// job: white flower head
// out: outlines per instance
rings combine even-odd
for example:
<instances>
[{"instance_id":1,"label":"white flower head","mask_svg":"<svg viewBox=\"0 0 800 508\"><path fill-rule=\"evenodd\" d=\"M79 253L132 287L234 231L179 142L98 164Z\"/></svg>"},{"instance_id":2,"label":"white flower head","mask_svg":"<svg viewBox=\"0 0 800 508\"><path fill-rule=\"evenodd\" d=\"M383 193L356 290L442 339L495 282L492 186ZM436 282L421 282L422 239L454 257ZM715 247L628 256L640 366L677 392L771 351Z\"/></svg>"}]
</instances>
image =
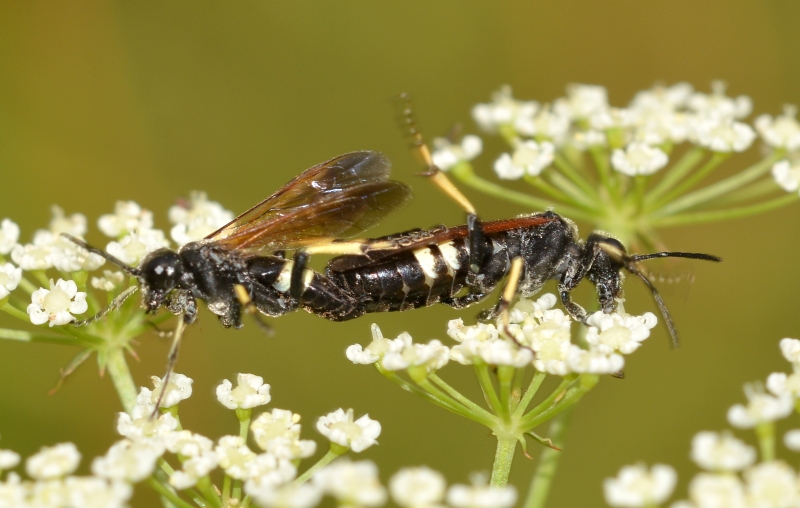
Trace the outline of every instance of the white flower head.
<instances>
[{"instance_id":1,"label":"white flower head","mask_svg":"<svg viewBox=\"0 0 800 508\"><path fill-rule=\"evenodd\" d=\"M37 480L49 480L63 477L74 472L80 462L81 456L76 446L73 443L67 442L48 447L44 447L37 453L27 458L25 467L27 474L31 477Z\"/></svg>"},{"instance_id":2,"label":"white flower head","mask_svg":"<svg viewBox=\"0 0 800 508\"><path fill-rule=\"evenodd\" d=\"M19 267L26 271L33 270L45 270L53 267L53 249L56 238L49 230L37 230L34 235L32 244L18 244L14 245L11 251L11 258Z\"/></svg>"},{"instance_id":3,"label":"white flower head","mask_svg":"<svg viewBox=\"0 0 800 508\"><path fill-rule=\"evenodd\" d=\"M6 217L0 224L0 255L9 253L17 243L19 238L20 230L18 225Z\"/></svg>"},{"instance_id":4,"label":"white flower head","mask_svg":"<svg viewBox=\"0 0 800 508\"><path fill-rule=\"evenodd\" d=\"M50 232L55 236L59 236L61 232L67 233L73 236L81 237L87 232L87 222L86 217L82 214L76 213L68 217L59 206L53 204L52 209L53 217L49 225Z\"/></svg>"},{"instance_id":5,"label":"white flower head","mask_svg":"<svg viewBox=\"0 0 800 508\"><path fill-rule=\"evenodd\" d=\"M606 133L593 129L582 131L576 131L572 133L571 143L574 148L580 151L586 151L593 147L601 146L605 146L607 143Z\"/></svg>"},{"instance_id":6,"label":"white flower head","mask_svg":"<svg viewBox=\"0 0 800 508\"><path fill-rule=\"evenodd\" d=\"M530 119L535 115L539 107L535 101L520 101L513 98L511 87L506 85L492 94L492 102L478 104L473 107L472 114L473 118L481 129L489 133L493 133L497 132L498 128L505 125L512 125L523 119Z\"/></svg>"},{"instance_id":7,"label":"white flower head","mask_svg":"<svg viewBox=\"0 0 800 508\"><path fill-rule=\"evenodd\" d=\"M745 394L749 400L747 405L738 404L731 407L728 412L728 422L736 428L751 428L761 423L772 422L790 415L794 407L793 398L787 394L775 396L763 392L763 390L753 385L745 385Z\"/></svg>"},{"instance_id":8,"label":"white flower head","mask_svg":"<svg viewBox=\"0 0 800 508\"><path fill-rule=\"evenodd\" d=\"M700 473L693 478L689 485L689 495L695 506L699 508L745 508L749 506L745 500L744 487L738 476L729 474Z\"/></svg>"},{"instance_id":9,"label":"white flower head","mask_svg":"<svg viewBox=\"0 0 800 508\"><path fill-rule=\"evenodd\" d=\"M118 415L117 430L119 434L134 441L160 440L172 433L178 426L178 421L170 412L159 414L157 418L153 418L156 408L156 404L159 394L142 386L136 400L136 404L130 414L122 412Z\"/></svg>"},{"instance_id":10,"label":"white flower head","mask_svg":"<svg viewBox=\"0 0 800 508\"><path fill-rule=\"evenodd\" d=\"M160 248L164 248L169 246L169 241L166 239L163 231L154 229L139 229L131 232L117 241L113 241L107 244L106 251L128 265L137 265L148 254Z\"/></svg>"},{"instance_id":11,"label":"white flower head","mask_svg":"<svg viewBox=\"0 0 800 508\"><path fill-rule=\"evenodd\" d=\"M446 487L446 481L443 475L439 472L425 466L401 469L390 478L389 488L392 499L401 507L414 508L422 508L438 505L444 498Z\"/></svg>"},{"instance_id":12,"label":"white flower head","mask_svg":"<svg viewBox=\"0 0 800 508\"><path fill-rule=\"evenodd\" d=\"M800 371L796 371L794 374L778 373L772 373L768 376L766 384L768 391L775 395L781 395L786 394L796 399L800 397Z\"/></svg>"},{"instance_id":13,"label":"white flower head","mask_svg":"<svg viewBox=\"0 0 800 508\"><path fill-rule=\"evenodd\" d=\"M313 440L300 440L300 415L287 410L274 409L270 412L263 413L251 423L251 428L255 441L261 449L277 457L292 460L309 457L316 451L316 444Z\"/></svg>"},{"instance_id":14,"label":"white flower head","mask_svg":"<svg viewBox=\"0 0 800 508\"><path fill-rule=\"evenodd\" d=\"M207 476L212 470L216 468L219 462L217 454L209 451L205 451L201 453L193 456L182 462L182 470L174 472L170 477L170 484L177 489L181 490L189 488L194 486L200 478Z\"/></svg>"},{"instance_id":15,"label":"white flower head","mask_svg":"<svg viewBox=\"0 0 800 508\"><path fill-rule=\"evenodd\" d=\"M513 506L517 498L517 493L515 488L509 485L504 487L495 487L488 484L484 475L474 473L471 477L471 485L459 484L452 485L448 490L446 498L447 503L455 508L507 508Z\"/></svg>"},{"instance_id":16,"label":"white flower head","mask_svg":"<svg viewBox=\"0 0 800 508\"><path fill-rule=\"evenodd\" d=\"M265 384L262 377L251 374L239 373L237 376L237 387L232 389L232 383L226 379L216 388L216 393L218 401L226 407L230 409L249 409L269 403L271 397L269 393L270 385Z\"/></svg>"},{"instance_id":17,"label":"white flower head","mask_svg":"<svg viewBox=\"0 0 800 508\"><path fill-rule=\"evenodd\" d=\"M268 486L272 488L287 484L296 478L297 469L289 459L277 457L269 453L263 453L256 456L248 465L247 477L248 477L249 490L256 490Z\"/></svg>"},{"instance_id":18,"label":"white flower head","mask_svg":"<svg viewBox=\"0 0 800 508\"><path fill-rule=\"evenodd\" d=\"M371 326L371 332L374 340L365 348L358 344L354 344L348 347L346 351L346 357L355 364L360 364L365 365L375 363L389 351L394 341L384 338L380 329L374 322ZM408 343L411 344L411 336L407 334L408 336ZM400 350L406 346L401 344Z\"/></svg>"},{"instance_id":19,"label":"white flower head","mask_svg":"<svg viewBox=\"0 0 800 508\"><path fill-rule=\"evenodd\" d=\"M165 388L163 379L156 376L151 376L151 380L154 386L151 396L151 401L153 405L161 398L160 408L169 408L188 398L192 395L192 388L193 380L185 375L173 372L169 377L169 382ZM162 391L164 392L162 397Z\"/></svg>"},{"instance_id":20,"label":"white flower head","mask_svg":"<svg viewBox=\"0 0 800 508\"><path fill-rule=\"evenodd\" d=\"M165 452L164 444L160 441L155 440L141 441L133 441L124 439L111 446L106 455L95 458L92 464L92 472L97 476L113 480L124 481L136 483L145 479L153 473L157 461Z\"/></svg>"},{"instance_id":21,"label":"white flower head","mask_svg":"<svg viewBox=\"0 0 800 508\"><path fill-rule=\"evenodd\" d=\"M800 429L794 429L786 432L784 436L784 443L787 448L795 452L800 452Z\"/></svg>"},{"instance_id":22,"label":"white flower head","mask_svg":"<svg viewBox=\"0 0 800 508\"><path fill-rule=\"evenodd\" d=\"M4 264L0 264L0 299L2 299L9 295L18 285L22 277L22 269L10 263L6 263Z\"/></svg>"},{"instance_id":23,"label":"white flower head","mask_svg":"<svg viewBox=\"0 0 800 508\"><path fill-rule=\"evenodd\" d=\"M766 144L771 147L793 151L800 148L800 123L796 118L797 109L795 106L785 105L783 114L773 119L771 115L765 114L761 115L755 119L755 125L756 129Z\"/></svg>"},{"instance_id":24,"label":"white flower head","mask_svg":"<svg viewBox=\"0 0 800 508\"><path fill-rule=\"evenodd\" d=\"M687 105L690 110L705 116L714 116L722 118L731 118L740 119L749 115L752 110L752 102L749 97L742 95L735 98L729 97L725 95L726 89L726 84L722 81L714 81L712 84L712 94L706 94L698 92L693 94L688 98Z\"/></svg>"},{"instance_id":25,"label":"white flower head","mask_svg":"<svg viewBox=\"0 0 800 508\"><path fill-rule=\"evenodd\" d=\"M534 176L538 176L547 167L551 164L554 158L554 154L555 148L553 144L547 141L538 142L531 140L518 142L513 155L506 153L502 154L494 163L494 169L500 179L518 179L525 175Z\"/></svg>"},{"instance_id":26,"label":"white flower head","mask_svg":"<svg viewBox=\"0 0 800 508\"><path fill-rule=\"evenodd\" d=\"M662 464L654 464L650 470L643 464L623 467L615 478L607 478L604 482L604 491L606 502L615 507L641 507L653 505L659 505L664 502L670 497L677 481L677 475L674 469L670 466Z\"/></svg>"},{"instance_id":27,"label":"white flower head","mask_svg":"<svg viewBox=\"0 0 800 508\"><path fill-rule=\"evenodd\" d=\"M379 482L377 465L369 461L352 462L340 459L317 472L313 479L313 483L322 491L336 498L340 506L363 506L367 507L382 506L386 500L386 490Z\"/></svg>"},{"instance_id":28,"label":"white flower head","mask_svg":"<svg viewBox=\"0 0 800 508\"><path fill-rule=\"evenodd\" d=\"M794 164L788 160L782 160L775 163L772 168L771 173L776 183L787 192L797 192L800 187L800 164Z\"/></svg>"},{"instance_id":29,"label":"white flower head","mask_svg":"<svg viewBox=\"0 0 800 508\"><path fill-rule=\"evenodd\" d=\"M572 84L567 86L567 97L557 100L554 104L555 108L568 112L573 119L587 119L594 115L604 111L609 107L607 95L607 90L603 86L580 84Z\"/></svg>"},{"instance_id":30,"label":"white flower head","mask_svg":"<svg viewBox=\"0 0 800 508\"><path fill-rule=\"evenodd\" d=\"M227 474L233 478L243 480L247 479L249 464L256 458L256 454L249 449L243 439L239 436L224 436L218 440L218 444L214 450L219 460L219 465Z\"/></svg>"},{"instance_id":31,"label":"white flower head","mask_svg":"<svg viewBox=\"0 0 800 508\"><path fill-rule=\"evenodd\" d=\"M142 207L133 201L117 201L115 205L115 209L113 214L106 214L101 216L98 221L98 228L107 236L113 238L119 238L136 231L153 229L153 216L152 212L142 209Z\"/></svg>"},{"instance_id":32,"label":"white flower head","mask_svg":"<svg viewBox=\"0 0 800 508\"><path fill-rule=\"evenodd\" d=\"M6 450L0 449L0 471L10 469L15 467L19 464L20 460L20 455L15 452L11 450Z\"/></svg>"},{"instance_id":33,"label":"white flower head","mask_svg":"<svg viewBox=\"0 0 800 508\"><path fill-rule=\"evenodd\" d=\"M433 372L445 366L449 360L449 349L436 339L432 339L428 344L411 344L399 351L391 351L386 353L381 360L381 364L385 369L394 371L407 369L411 367L425 367L428 372Z\"/></svg>"},{"instance_id":34,"label":"white flower head","mask_svg":"<svg viewBox=\"0 0 800 508\"><path fill-rule=\"evenodd\" d=\"M323 494L322 490L314 483L310 482L299 485L295 485L291 484L278 487L277 488L270 485L256 486L254 482L248 481L245 485L245 492L254 499L258 505L270 508L311 508L317 506Z\"/></svg>"},{"instance_id":35,"label":"white flower head","mask_svg":"<svg viewBox=\"0 0 800 508\"><path fill-rule=\"evenodd\" d=\"M756 459L756 450L728 432L720 433L705 431L695 435L692 441L691 458L699 466L711 472L739 471L753 464Z\"/></svg>"},{"instance_id":36,"label":"white flower head","mask_svg":"<svg viewBox=\"0 0 800 508\"><path fill-rule=\"evenodd\" d=\"M90 279L90 283L93 288L99 289L104 291L111 292L117 287L121 285L125 279L125 275L122 271L103 270L103 277L97 277L95 276Z\"/></svg>"},{"instance_id":37,"label":"white flower head","mask_svg":"<svg viewBox=\"0 0 800 508\"><path fill-rule=\"evenodd\" d=\"M108 481L102 478L88 477L68 477L63 485L68 498L68 505L83 508L127 508L126 502L132 497L133 488L130 484L119 481Z\"/></svg>"},{"instance_id":38,"label":"white flower head","mask_svg":"<svg viewBox=\"0 0 800 508\"><path fill-rule=\"evenodd\" d=\"M632 142L624 150L620 149L615 149L611 158L611 164L618 171L629 176L642 175L649 175L654 173L665 166L668 162L668 158L667 154L657 147L653 147L641 142Z\"/></svg>"},{"instance_id":39,"label":"white flower head","mask_svg":"<svg viewBox=\"0 0 800 508\"><path fill-rule=\"evenodd\" d=\"M630 354L640 346L642 341L649 337L651 329L657 325L657 319L655 315L649 312L641 316L636 316L620 313L605 314L601 310L592 314L586 321L590 326L586 335L586 341L593 347L606 354L610 354L615 351L625 354Z\"/></svg>"},{"instance_id":40,"label":"white flower head","mask_svg":"<svg viewBox=\"0 0 800 508\"><path fill-rule=\"evenodd\" d=\"M49 321L49 326L62 325L74 321L75 317L71 314L81 314L87 311L86 292L77 292L77 285L73 280L65 281L60 279L54 284L51 278L49 290L41 288L33 292L31 296L32 302L27 309L31 322L38 325Z\"/></svg>"},{"instance_id":41,"label":"white flower head","mask_svg":"<svg viewBox=\"0 0 800 508\"><path fill-rule=\"evenodd\" d=\"M188 203L172 206L169 211L169 219L174 225L170 232L172 239L180 246L190 242L200 240L230 222L234 217L233 213L223 208L219 203L208 200L205 192L191 191Z\"/></svg>"},{"instance_id":42,"label":"white flower head","mask_svg":"<svg viewBox=\"0 0 800 508\"><path fill-rule=\"evenodd\" d=\"M211 452L213 448L213 442L205 436L186 430L167 433L163 439L167 450L172 453L178 454L182 457L196 457Z\"/></svg>"},{"instance_id":43,"label":"white flower head","mask_svg":"<svg viewBox=\"0 0 800 508\"><path fill-rule=\"evenodd\" d=\"M349 448L358 453L377 443L377 439L381 432L380 422L370 419L367 414L354 421L354 413L352 409L345 411L341 408L318 419L317 424L317 430L332 442L341 446Z\"/></svg>"},{"instance_id":44,"label":"white flower head","mask_svg":"<svg viewBox=\"0 0 800 508\"><path fill-rule=\"evenodd\" d=\"M756 135L754 130L747 124L735 121L729 117L712 116L694 119L691 135L692 141L701 146L718 153L741 152L749 148L754 140Z\"/></svg>"},{"instance_id":45,"label":"white flower head","mask_svg":"<svg viewBox=\"0 0 800 508\"><path fill-rule=\"evenodd\" d=\"M465 135L460 143L453 143L444 138L434 138L433 145L432 159L435 166L442 171L447 171L462 162L469 161L477 157L482 151L482 142L481 138L475 135Z\"/></svg>"},{"instance_id":46,"label":"white flower head","mask_svg":"<svg viewBox=\"0 0 800 508\"><path fill-rule=\"evenodd\" d=\"M560 146L564 141L570 128L571 120L569 116L562 111L546 106L537 111L535 115L531 116L526 115L517 117L514 126L516 130L520 135L534 137L538 140L546 140L550 141L555 145Z\"/></svg>"},{"instance_id":47,"label":"white flower head","mask_svg":"<svg viewBox=\"0 0 800 508\"><path fill-rule=\"evenodd\" d=\"M606 354L596 349L585 350L573 344L570 348L566 361L568 367L571 372L578 373L603 374L613 374L621 371L624 366L624 357L617 353Z\"/></svg>"},{"instance_id":48,"label":"white flower head","mask_svg":"<svg viewBox=\"0 0 800 508\"><path fill-rule=\"evenodd\" d=\"M650 89L638 92L630 104L630 108L637 111L660 110L673 110L685 106L690 96L693 92L693 88L691 84L684 82L680 82L668 87L661 85L657 85Z\"/></svg>"},{"instance_id":49,"label":"white flower head","mask_svg":"<svg viewBox=\"0 0 800 508\"><path fill-rule=\"evenodd\" d=\"M800 491L798 487L797 473L788 465L781 461L773 461L758 464L745 471L743 475L746 483L746 494L749 506L758 507L788 507L800 505Z\"/></svg>"},{"instance_id":50,"label":"white flower head","mask_svg":"<svg viewBox=\"0 0 800 508\"><path fill-rule=\"evenodd\" d=\"M53 242L51 246L51 261L54 267L63 272L86 271L92 271L97 269L105 263L105 258L97 254L92 253L61 236L53 237Z\"/></svg>"},{"instance_id":51,"label":"white flower head","mask_svg":"<svg viewBox=\"0 0 800 508\"><path fill-rule=\"evenodd\" d=\"M784 357L787 361L791 362L796 369L800 369L800 340L791 338L785 338L780 341L779 346Z\"/></svg>"}]
</instances>

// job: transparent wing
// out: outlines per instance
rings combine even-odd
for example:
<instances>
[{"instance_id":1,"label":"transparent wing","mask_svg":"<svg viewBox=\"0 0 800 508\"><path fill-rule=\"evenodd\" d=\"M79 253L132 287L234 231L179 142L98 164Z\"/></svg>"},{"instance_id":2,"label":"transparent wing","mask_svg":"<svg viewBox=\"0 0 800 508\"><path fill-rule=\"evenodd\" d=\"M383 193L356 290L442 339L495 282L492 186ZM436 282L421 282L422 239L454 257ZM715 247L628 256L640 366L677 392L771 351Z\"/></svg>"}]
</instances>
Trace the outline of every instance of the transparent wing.
<instances>
[{"instance_id":1,"label":"transparent wing","mask_svg":"<svg viewBox=\"0 0 800 508\"><path fill-rule=\"evenodd\" d=\"M357 235L381 220L409 199L411 192L407 185L388 180L391 164L383 154L371 150L341 155L304 171L272 195L208 236L203 240L225 246L231 250L255 254L262 252L296 248L327 241L331 239Z\"/></svg>"}]
</instances>

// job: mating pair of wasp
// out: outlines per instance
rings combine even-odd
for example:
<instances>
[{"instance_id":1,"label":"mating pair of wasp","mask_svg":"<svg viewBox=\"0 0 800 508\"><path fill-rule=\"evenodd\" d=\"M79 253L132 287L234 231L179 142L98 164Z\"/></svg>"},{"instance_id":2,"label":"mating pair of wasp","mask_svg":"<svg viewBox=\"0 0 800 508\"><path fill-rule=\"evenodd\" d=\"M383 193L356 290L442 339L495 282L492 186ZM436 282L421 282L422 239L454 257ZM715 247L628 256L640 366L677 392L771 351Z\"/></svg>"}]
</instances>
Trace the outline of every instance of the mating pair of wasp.
<instances>
[{"instance_id":1,"label":"mating pair of wasp","mask_svg":"<svg viewBox=\"0 0 800 508\"><path fill-rule=\"evenodd\" d=\"M551 211L487 222L479 221L469 203L433 165L426 147L419 137L417 145L430 170L428 174L468 210L468 224L455 227L440 226L426 230L418 229L376 239L351 240L398 208L411 197L409 186L389 179L390 161L379 152L363 151L342 155L306 170L263 201L200 241L185 244L180 250L159 249L146 256L138 267L129 266L110 254L91 247L79 239L68 237L74 242L112 262L139 280L146 312L155 313L162 307L181 317L175 334L167 375L172 371L183 326L196 321L198 300L203 300L225 327L240 327L243 310L251 314L267 329L259 314L276 317L301 308L333 321L344 321L372 312L403 311L440 303L461 309L486 299L505 279L507 284L497 305L483 317L495 317L505 311L516 293L529 297L539 291L548 280L555 279L564 308L576 320L585 323L588 313L569 296L584 278L596 286L600 309L609 314L622 294L622 270L637 276L650 288L676 346L678 336L660 294L638 267L640 261L660 257L684 257L719 262L717 257L700 253L662 252L645 255L629 255L620 241L598 232L581 241L572 222ZM307 267L309 256L315 253L337 254L321 273ZM112 309L136 290L135 286L119 296ZM77 324L87 324L104 313ZM291 260L285 251L295 251Z\"/></svg>"}]
</instances>

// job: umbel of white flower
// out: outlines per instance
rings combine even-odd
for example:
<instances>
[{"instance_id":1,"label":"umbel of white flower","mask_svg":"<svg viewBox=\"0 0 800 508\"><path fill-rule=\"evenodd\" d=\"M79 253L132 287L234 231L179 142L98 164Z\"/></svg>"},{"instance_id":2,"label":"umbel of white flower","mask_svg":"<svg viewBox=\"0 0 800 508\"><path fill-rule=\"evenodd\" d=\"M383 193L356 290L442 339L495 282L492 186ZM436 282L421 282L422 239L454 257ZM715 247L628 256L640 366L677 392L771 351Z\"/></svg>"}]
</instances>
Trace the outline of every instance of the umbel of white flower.
<instances>
[{"instance_id":1,"label":"umbel of white flower","mask_svg":"<svg viewBox=\"0 0 800 508\"><path fill-rule=\"evenodd\" d=\"M333 443L349 448L358 453L377 443L377 438L381 432L380 422L370 419L367 414L355 421L353 409L343 410L341 408L320 418L317 422L317 430Z\"/></svg>"},{"instance_id":2,"label":"umbel of white flower","mask_svg":"<svg viewBox=\"0 0 800 508\"><path fill-rule=\"evenodd\" d=\"M66 324L75 320L74 314L83 314L88 308L85 292L78 292L76 283L72 281L65 281L61 279L54 283L51 278L49 289L40 288L32 293L31 298L32 303L27 307L27 311L33 324L40 324L49 323L49 327Z\"/></svg>"},{"instance_id":3,"label":"umbel of white flower","mask_svg":"<svg viewBox=\"0 0 800 508\"><path fill-rule=\"evenodd\" d=\"M236 388L232 388L232 383L226 379L217 387L216 392L217 398L221 404L230 409L250 409L258 406L267 404L271 399L269 392L270 386L264 382L262 377L250 374L239 373L237 377L237 384Z\"/></svg>"}]
</instances>

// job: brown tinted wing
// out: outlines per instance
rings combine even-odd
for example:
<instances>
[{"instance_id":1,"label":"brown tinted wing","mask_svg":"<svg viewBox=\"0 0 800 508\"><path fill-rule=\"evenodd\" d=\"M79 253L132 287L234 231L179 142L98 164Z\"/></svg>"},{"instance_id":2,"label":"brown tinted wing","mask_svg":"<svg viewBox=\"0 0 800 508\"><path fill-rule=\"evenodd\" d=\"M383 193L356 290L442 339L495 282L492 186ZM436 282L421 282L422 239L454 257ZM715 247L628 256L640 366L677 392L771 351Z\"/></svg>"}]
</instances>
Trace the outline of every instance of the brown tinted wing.
<instances>
[{"instance_id":1,"label":"brown tinted wing","mask_svg":"<svg viewBox=\"0 0 800 508\"><path fill-rule=\"evenodd\" d=\"M342 155L306 170L269 197L207 237L205 241L217 243L230 249L251 253L295 248L325 241L331 238L357 235L380 220L410 198L410 190L406 185L388 180L391 165L386 157L378 152L365 151Z\"/></svg>"},{"instance_id":2,"label":"brown tinted wing","mask_svg":"<svg viewBox=\"0 0 800 508\"><path fill-rule=\"evenodd\" d=\"M385 261L396 255L412 250L459 239L466 239L469 235L469 230L466 225L449 228L442 226L429 230L414 230L388 237L369 240L364 254L339 256L331 260L328 265L329 269L335 272L342 272L363 267L381 261ZM521 228L539 227L551 222L556 219L539 215L498 220L483 223L484 233L489 234Z\"/></svg>"}]
</instances>

